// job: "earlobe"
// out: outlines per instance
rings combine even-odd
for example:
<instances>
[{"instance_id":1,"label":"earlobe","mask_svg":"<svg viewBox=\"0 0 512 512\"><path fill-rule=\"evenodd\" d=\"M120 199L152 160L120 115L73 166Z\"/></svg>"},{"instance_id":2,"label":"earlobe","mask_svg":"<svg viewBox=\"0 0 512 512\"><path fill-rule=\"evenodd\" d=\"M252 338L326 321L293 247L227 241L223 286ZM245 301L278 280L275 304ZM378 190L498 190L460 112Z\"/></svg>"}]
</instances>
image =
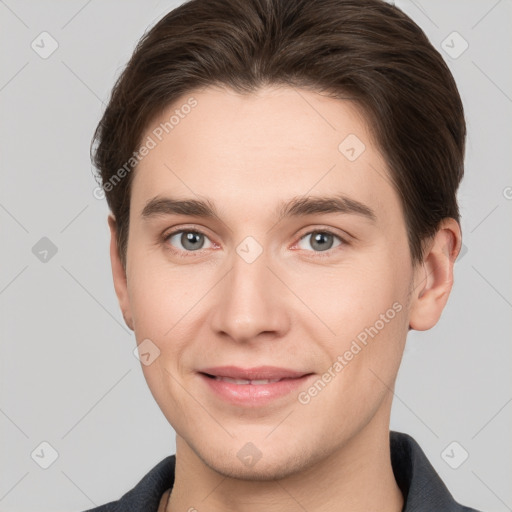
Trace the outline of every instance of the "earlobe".
<instances>
[{"instance_id":1,"label":"earlobe","mask_svg":"<svg viewBox=\"0 0 512 512\"><path fill-rule=\"evenodd\" d=\"M427 330L431 328L437 323L446 304L453 285L453 267L461 246L461 234L460 227L456 220L451 218L446 218L440 224L439 228L426 250L422 264L417 266L412 294L409 321L410 329L419 330Z\"/></svg>"},{"instance_id":2,"label":"earlobe","mask_svg":"<svg viewBox=\"0 0 512 512\"><path fill-rule=\"evenodd\" d=\"M134 330L127 286L127 280L126 271L121 260L117 240L117 226L116 221L113 215L109 213L108 220L111 235L110 250L111 265L114 285L115 290L122 313L126 324L132 331Z\"/></svg>"}]
</instances>

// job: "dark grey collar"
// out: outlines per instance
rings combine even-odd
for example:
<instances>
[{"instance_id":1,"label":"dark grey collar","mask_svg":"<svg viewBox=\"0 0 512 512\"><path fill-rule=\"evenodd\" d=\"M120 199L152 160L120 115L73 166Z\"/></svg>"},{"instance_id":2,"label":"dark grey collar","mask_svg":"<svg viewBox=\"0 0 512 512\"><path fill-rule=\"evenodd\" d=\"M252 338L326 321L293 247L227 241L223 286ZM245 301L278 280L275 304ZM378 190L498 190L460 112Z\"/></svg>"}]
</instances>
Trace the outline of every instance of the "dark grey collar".
<instances>
[{"instance_id":1,"label":"dark grey collar","mask_svg":"<svg viewBox=\"0 0 512 512\"><path fill-rule=\"evenodd\" d=\"M462 506L455 501L418 444L412 437L407 434L394 431L390 431L390 442L391 460L395 478L404 496L404 507L402 512L479 512L474 509Z\"/></svg>"}]
</instances>

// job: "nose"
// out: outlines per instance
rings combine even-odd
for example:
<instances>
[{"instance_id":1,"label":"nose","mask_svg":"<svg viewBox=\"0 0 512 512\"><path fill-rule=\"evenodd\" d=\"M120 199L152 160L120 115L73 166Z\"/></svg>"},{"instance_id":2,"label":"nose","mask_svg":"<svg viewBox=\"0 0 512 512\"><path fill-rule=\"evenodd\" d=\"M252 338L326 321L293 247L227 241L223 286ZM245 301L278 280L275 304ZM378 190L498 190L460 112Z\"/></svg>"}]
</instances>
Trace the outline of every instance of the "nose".
<instances>
[{"instance_id":1,"label":"nose","mask_svg":"<svg viewBox=\"0 0 512 512\"><path fill-rule=\"evenodd\" d=\"M290 311L286 304L289 298L284 285L275 275L276 271L270 268L272 264L263 252L256 260L249 263L236 253L233 256L231 269L216 288L215 308L211 318L211 327L217 335L228 337L239 343L247 343L265 336L278 338L284 336L290 326Z\"/></svg>"}]
</instances>

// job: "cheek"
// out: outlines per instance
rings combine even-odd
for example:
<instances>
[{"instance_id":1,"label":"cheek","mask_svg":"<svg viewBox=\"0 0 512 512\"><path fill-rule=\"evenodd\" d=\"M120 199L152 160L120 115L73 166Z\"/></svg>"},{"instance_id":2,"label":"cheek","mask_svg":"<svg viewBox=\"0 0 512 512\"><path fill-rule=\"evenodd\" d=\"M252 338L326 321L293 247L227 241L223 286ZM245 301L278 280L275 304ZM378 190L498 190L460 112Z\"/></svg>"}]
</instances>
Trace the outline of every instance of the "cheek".
<instances>
[{"instance_id":1,"label":"cheek","mask_svg":"<svg viewBox=\"0 0 512 512\"><path fill-rule=\"evenodd\" d=\"M308 315L309 321L302 323L309 330L309 338L316 341L324 355L324 363L326 370L341 358L342 370L339 364L330 370L337 375L333 389L344 395L343 400L355 400L354 407L358 407L356 402L363 396L371 397L379 395L385 386L379 379L388 385L396 376L402 355L408 328L407 309L407 298L410 279L406 266L393 265L392 258L378 258L374 256L364 264L333 270L320 269L314 272L303 273L297 284L297 294L306 297L308 306L316 315ZM341 395L335 392L338 401Z\"/></svg>"},{"instance_id":2,"label":"cheek","mask_svg":"<svg viewBox=\"0 0 512 512\"><path fill-rule=\"evenodd\" d=\"M186 270L176 265L171 265L163 258L156 258L144 253L133 251L132 264L128 277L128 289L131 310L134 321L136 334L159 338L171 336L174 331L179 329L189 321L189 312L193 312L194 308L211 286L209 273L203 268L193 271L189 265Z\"/></svg>"},{"instance_id":3,"label":"cheek","mask_svg":"<svg viewBox=\"0 0 512 512\"><path fill-rule=\"evenodd\" d=\"M208 269L190 266L186 269L175 266L171 267L168 262L157 261L141 264L145 261L151 261L146 255L141 255L138 261L140 265L133 265L128 280L128 289L137 343L149 338L158 348L160 354L153 364L142 367L147 382L158 404L166 397L180 398L182 391L173 376L181 379L194 365L194 357L202 348L194 345L194 340L203 339L198 334L204 323L202 319L208 299L208 294L216 280L216 275Z\"/></svg>"},{"instance_id":4,"label":"cheek","mask_svg":"<svg viewBox=\"0 0 512 512\"><path fill-rule=\"evenodd\" d=\"M402 271L396 272L389 260L368 257L365 262L355 262L335 268L316 266L301 269L294 274L288 272L287 279L296 295L301 298L311 313L307 317L312 330L316 330L317 336L319 331L325 331L324 339L328 339L329 330L334 342L356 336L360 330L375 323L397 301L402 303L409 278Z\"/></svg>"},{"instance_id":5,"label":"cheek","mask_svg":"<svg viewBox=\"0 0 512 512\"><path fill-rule=\"evenodd\" d=\"M407 329L407 316L405 307L390 291L386 293L374 293L371 297L371 303L362 308L349 303L352 309L338 310L338 316L332 320L337 335L321 347L326 353L324 373L319 376L320 381L315 383L316 389L306 389L300 403L308 402L308 413L311 417L322 418L336 411L349 411L350 414L333 415L331 427L333 436L338 436L340 429L349 432L372 418L392 390L401 361Z\"/></svg>"}]
</instances>

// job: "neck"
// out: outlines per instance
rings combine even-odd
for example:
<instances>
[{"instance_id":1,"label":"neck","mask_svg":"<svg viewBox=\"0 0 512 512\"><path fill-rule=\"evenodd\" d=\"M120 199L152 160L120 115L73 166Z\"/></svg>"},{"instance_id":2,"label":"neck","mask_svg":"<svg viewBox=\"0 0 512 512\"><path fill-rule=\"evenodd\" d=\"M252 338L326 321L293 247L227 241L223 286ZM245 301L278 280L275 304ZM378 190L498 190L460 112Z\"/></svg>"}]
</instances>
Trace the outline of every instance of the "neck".
<instances>
[{"instance_id":1,"label":"neck","mask_svg":"<svg viewBox=\"0 0 512 512\"><path fill-rule=\"evenodd\" d=\"M391 464L389 436L389 418L384 424L375 417L366 427L351 438L341 447L300 472L278 480L264 481L249 481L223 476L205 464L190 447L182 437L177 436L175 480L166 512L173 512L181 510L219 512L244 510L244 512L292 512L300 508L309 512L361 512L371 510L383 512L401 512L404 502L402 494L395 480Z\"/></svg>"}]
</instances>

